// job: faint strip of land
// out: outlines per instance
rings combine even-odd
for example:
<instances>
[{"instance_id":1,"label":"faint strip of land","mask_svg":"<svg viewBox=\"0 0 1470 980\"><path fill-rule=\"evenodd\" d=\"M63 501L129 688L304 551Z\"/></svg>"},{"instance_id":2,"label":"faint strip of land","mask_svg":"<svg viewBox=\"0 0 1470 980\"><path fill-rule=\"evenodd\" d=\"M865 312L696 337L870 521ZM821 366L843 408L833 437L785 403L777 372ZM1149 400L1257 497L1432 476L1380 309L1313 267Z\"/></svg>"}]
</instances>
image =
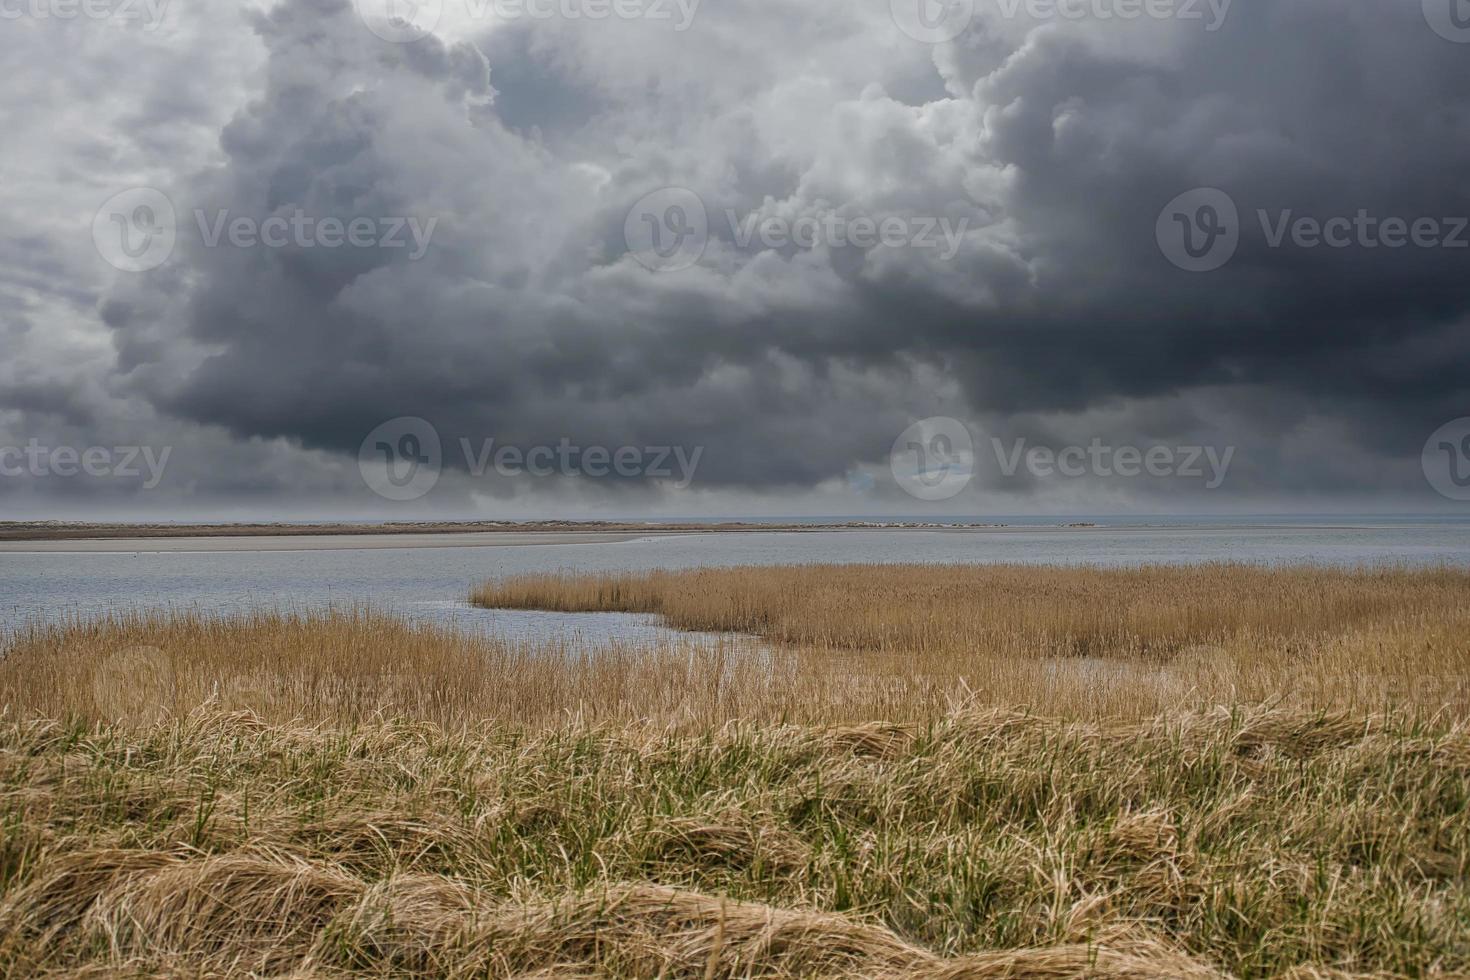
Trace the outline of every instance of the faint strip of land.
<instances>
[{"instance_id":1,"label":"faint strip of land","mask_svg":"<svg viewBox=\"0 0 1470 980\"><path fill-rule=\"evenodd\" d=\"M659 532L607 532L544 531L540 532L468 533L323 534L307 535L273 534L151 537L75 538L43 540L0 541L0 553L61 553L84 554L157 553L225 553L352 550L361 551L435 548L500 547L609 544L656 536Z\"/></svg>"},{"instance_id":2,"label":"faint strip of land","mask_svg":"<svg viewBox=\"0 0 1470 980\"><path fill-rule=\"evenodd\" d=\"M620 539L653 533L787 531L825 531L847 529L970 529L1000 526L980 523L950 524L911 522L760 523L756 522L638 522L551 520L547 521L415 522L357 523L343 522L303 523L230 523L208 524L153 523L0 522L0 542L91 541L186 538L327 537L408 535L419 537L435 535L538 534L615 535Z\"/></svg>"}]
</instances>

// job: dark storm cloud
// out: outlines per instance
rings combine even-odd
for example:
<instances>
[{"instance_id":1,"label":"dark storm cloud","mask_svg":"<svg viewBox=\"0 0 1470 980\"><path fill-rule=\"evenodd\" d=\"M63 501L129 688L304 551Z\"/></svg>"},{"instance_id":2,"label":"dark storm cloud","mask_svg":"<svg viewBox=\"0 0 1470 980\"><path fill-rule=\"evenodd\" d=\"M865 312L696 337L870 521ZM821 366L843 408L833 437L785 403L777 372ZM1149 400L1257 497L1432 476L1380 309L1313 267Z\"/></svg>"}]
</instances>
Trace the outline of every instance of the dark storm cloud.
<instances>
[{"instance_id":1,"label":"dark storm cloud","mask_svg":"<svg viewBox=\"0 0 1470 980\"><path fill-rule=\"evenodd\" d=\"M1421 442L1440 423L1470 410L1463 365L1470 363L1470 248L1271 247L1255 213L1416 219L1470 215L1470 48L1434 34L1415 0L1366 5L1238 0L1215 32L1193 21L1008 21L986 2L956 42L929 48L896 31L884 5L707 3L686 33L653 23L522 23L392 45L368 32L345 0L286 0L251 22L266 55L261 82L220 133L221 160L164 187L178 209L182 241L168 266L122 280L100 306L119 351L118 387L165 415L248 439L283 439L331 454L353 454L371 428L394 415L427 417L445 434L509 444L704 445L699 487L807 488L879 461L914 417L957 414L986 431L1052 441L1192 439L1241 446L1235 490L1412 489ZM724 212L790 219L834 208L852 214L944 217L966 229L953 258L914 248L752 248L726 223ZM192 210L263 220L292 213L434 222L423 257L406 248L205 247ZM699 264L677 272L650 272L627 254L623 222L637 199L665 185L693 188L708 206L711 239ZM1176 195L1205 185L1226 191L1239 208L1241 245L1223 269L1190 274L1169 263L1154 235L1159 211ZM146 111L190 114L191 99L158 90Z\"/></svg>"}]
</instances>

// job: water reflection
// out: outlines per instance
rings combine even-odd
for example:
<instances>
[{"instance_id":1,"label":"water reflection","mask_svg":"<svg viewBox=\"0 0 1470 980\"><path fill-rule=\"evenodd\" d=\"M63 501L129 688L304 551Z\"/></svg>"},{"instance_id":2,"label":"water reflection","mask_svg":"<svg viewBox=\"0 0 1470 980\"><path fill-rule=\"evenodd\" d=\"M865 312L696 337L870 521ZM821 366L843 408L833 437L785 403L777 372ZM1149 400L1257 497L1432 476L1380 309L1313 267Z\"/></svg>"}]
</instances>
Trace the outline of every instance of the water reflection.
<instances>
[{"instance_id":1,"label":"water reflection","mask_svg":"<svg viewBox=\"0 0 1470 980\"><path fill-rule=\"evenodd\" d=\"M583 650L604 649L615 646L642 648L676 646L696 648L756 644L756 638L743 635L680 631L664 626L657 615L607 612L588 612L574 613L478 608L465 602L423 601L403 607L400 614L415 621L427 622L439 627L535 647L565 647Z\"/></svg>"}]
</instances>

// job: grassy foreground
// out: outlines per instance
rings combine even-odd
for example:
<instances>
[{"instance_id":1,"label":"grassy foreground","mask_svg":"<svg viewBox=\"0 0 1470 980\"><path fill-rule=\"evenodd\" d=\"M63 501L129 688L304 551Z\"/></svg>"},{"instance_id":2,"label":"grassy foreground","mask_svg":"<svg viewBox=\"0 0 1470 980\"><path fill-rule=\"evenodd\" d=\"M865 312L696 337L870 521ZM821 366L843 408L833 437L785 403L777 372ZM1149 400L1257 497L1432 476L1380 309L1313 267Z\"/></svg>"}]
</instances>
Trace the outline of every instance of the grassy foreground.
<instances>
[{"instance_id":1,"label":"grassy foreground","mask_svg":"<svg viewBox=\"0 0 1470 980\"><path fill-rule=\"evenodd\" d=\"M362 611L293 615L120 617L21 632L0 659L0 975L667 977L1169 978L1470 975L1470 712L1466 698L1469 575L1450 571L1266 571L1221 567L1105 572L1064 569L815 568L505 582L477 592L483 604L656 611L677 626L750 632L769 644L610 650L530 649L439 633Z\"/></svg>"},{"instance_id":2,"label":"grassy foreground","mask_svg":"<svg viewBox=\"0 0 1470 980\"><path fill-rule=\"evenodd\" d=\"M563 727L528 735L375 722L349 729L262 725L249 716L209 713L133 732L41 721L0 726L0 970L13 977L53 972L302 975L1036 978L1403 975L1470 971L1470 732L1457 728L1254 710L1115 727L1057 723L1000 711L960 712L925 726L731 726L697 737L635 726Z\"/></svg>"}]
</instances>

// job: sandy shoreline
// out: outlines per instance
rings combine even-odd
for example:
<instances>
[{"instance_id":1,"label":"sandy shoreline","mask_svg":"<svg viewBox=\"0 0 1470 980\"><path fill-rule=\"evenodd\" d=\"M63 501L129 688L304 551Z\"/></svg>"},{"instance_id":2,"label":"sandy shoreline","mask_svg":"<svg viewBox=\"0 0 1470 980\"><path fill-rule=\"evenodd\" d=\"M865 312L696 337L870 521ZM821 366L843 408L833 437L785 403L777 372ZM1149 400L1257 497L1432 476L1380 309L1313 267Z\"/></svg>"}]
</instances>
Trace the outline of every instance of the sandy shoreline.
<instances>
[{"instance_id":1,"label":"sandy shoreline","mask_svg":"<svg viewBox=\"0 0 1470 980\"><path fill-rule=\"evenodd\" d=\"M77 554L301 552L314 551L521 547L623 543L643 539L678 536L715 536L760 533L799 534L807 533L920 532L949 535L990 535L1092 533L1131 534L1240 532L1247 530L1331 530L1360 532L1377 529L1376 525L1345 525L1325 522L1319 525L1228 524L1206 523L1183 525L977 525L900 524L886 525L682 525L557 527L479 527L455 530L454 526L433 526L433 530L413 530L405 526L367 526L329 531L322 526L264 531L258 526L248 526L232 533L223 526L192 534L189 526L174 526L165 533L148 533L152 528L129 534L126 528L111 527L95 536L81 534L76 527L59 536L31 536L0 533L0 554L72 553Z\"/></svg>"},{"instance_id":2,"label":"sandy shoreline","mask_svg":"<svg viewBox=\"0 0 1470 980\"><path fill-rule=\"evenodd\" d=\"M34 539L0 540L0 554L62 553L69 554L312 552L318 551L522 547L611 544L661 537L735 535L752 530L785 534L819 531L831 533L858 531L927 531L937 533L982 533L1022 529L917 527L897 528L832 527L812 528L772 527L754 529L660 528L636 531L593 531L567 530L545 531L480 531L417 533L406 532L358 534L254 534L237 536L218 534L191 536Z\"/></svg>"},{"instance_id":3,"label":"sandy shoreline","mask_svg":"<svg viewBox=\"0 0 1470 980\"><path fill-rule=\"evenodd\" d=\"M660 522L543 521L539 522L433 522L362 524L117 524L0 522L0 553L250 552L525 546L615 543L650 537L689 534L732 534L758 532L801 533L858 530L1000 530L1002 526L978 524L942 525L920 522L885 524L844 523L810 524L731 522L710 523Z\"/></svg>"},{"instance_id":4,"label":"sandy shoreline","mask_svg":"<svg viewBox=\"0 0 1470 980\"><path fill-rule=\"evenodd\" d=\"M660 521L651 522L550 520L516 522L472 521L446 522L170 524L58 522L0 522L0 544L11 542L121 540L188 538L367 537L453 535L514 535L532 533L578 534L625 534L802 531L902 529L906 530L999 528L1004 525L981 523L940 524L929 522L861 522L809 523L731 521L717 522Z\"/></svg>"},{"instance_id":5,"label":"sandy shoreline","mask_svg":"<svg viewBox=\"0 0 1470 980\"><path fill-rule=\"evenodd\" d=\"M680 532L482 532L374 535L276 535L112 538L11 541L0 541L0 553L84 553L107 554L130 553L206 553L418 549L425 548L504 547L616 543Z\"/></svg>"}]
</instances>

